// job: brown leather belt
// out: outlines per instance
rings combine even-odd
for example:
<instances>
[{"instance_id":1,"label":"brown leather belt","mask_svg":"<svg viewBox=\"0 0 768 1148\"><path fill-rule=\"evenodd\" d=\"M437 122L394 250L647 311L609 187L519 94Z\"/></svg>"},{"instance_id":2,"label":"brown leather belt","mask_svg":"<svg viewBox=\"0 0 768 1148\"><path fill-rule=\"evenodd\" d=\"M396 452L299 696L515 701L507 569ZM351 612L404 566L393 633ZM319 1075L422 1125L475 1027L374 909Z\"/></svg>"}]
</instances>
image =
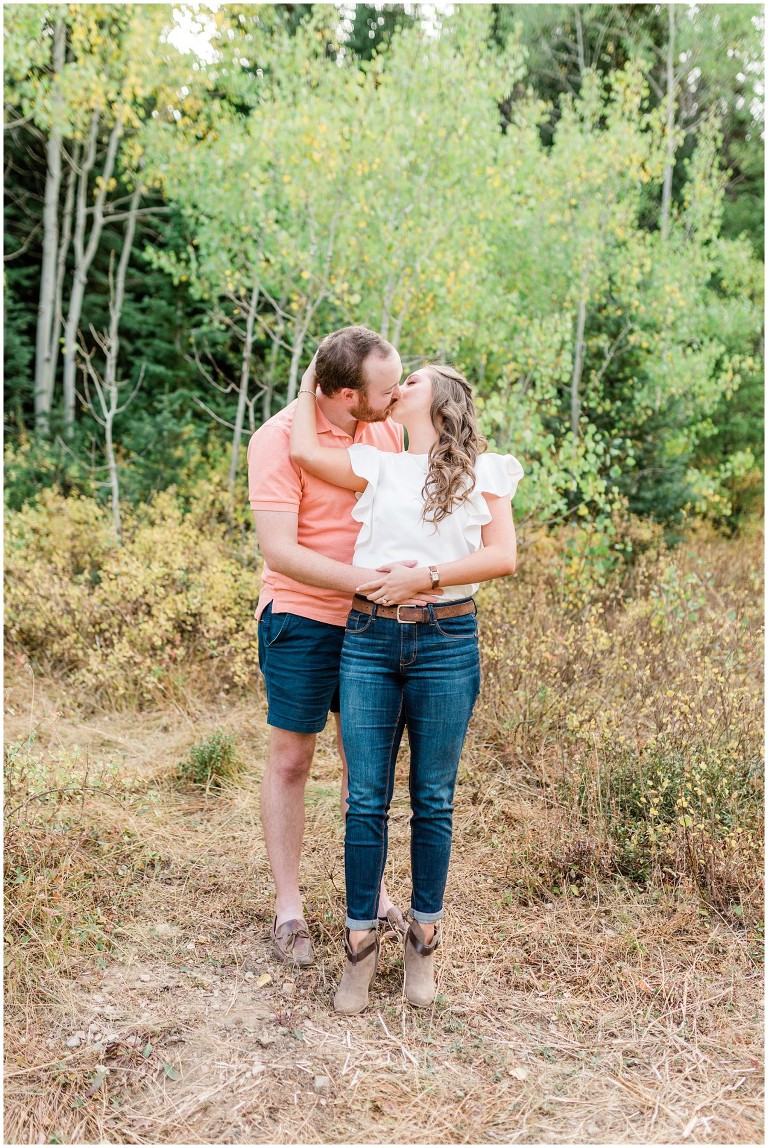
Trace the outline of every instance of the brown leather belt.
<instances>
[{"instance_id":1,"label":"brown leather belt","mask_svg":"<svg viewBox=\"0 0 768 1148\"><path fill-rule=\"evenodd\" d=\"M404 605L387 607L373 603L356 594L353 601L353 609L366 614L373 614L375 609L375 616L390 619L394 619L401 623L424 623L429 624L432 620L429 614L431 610L435 619L439 620L477 613L476 606L473 599L462 600L449 605L434 604L430 607Z\"/></svg>"}]
</instances>

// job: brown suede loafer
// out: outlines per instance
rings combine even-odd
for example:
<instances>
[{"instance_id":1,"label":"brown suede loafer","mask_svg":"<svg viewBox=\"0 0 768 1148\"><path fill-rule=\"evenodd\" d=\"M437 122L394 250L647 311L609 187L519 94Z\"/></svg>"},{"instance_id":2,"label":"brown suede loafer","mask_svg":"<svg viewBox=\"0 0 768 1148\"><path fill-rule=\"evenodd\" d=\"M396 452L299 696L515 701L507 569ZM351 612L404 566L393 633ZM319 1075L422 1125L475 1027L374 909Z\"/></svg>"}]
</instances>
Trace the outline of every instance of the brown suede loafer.
<instances>
[{"instance_id":1,"label":"brown suede loafer","mask_svg":"<svg viewBox=\"0 0 768 1148\"><path fill-rule=\"evenodd\" d=\"M275 954L281 961L301 967L307 967L314 963L314 953L308 928L306 922L302 919L293 919L277 925L277 918L274 917L271 933L272 947Z\"/></svg>"}]
</instances>

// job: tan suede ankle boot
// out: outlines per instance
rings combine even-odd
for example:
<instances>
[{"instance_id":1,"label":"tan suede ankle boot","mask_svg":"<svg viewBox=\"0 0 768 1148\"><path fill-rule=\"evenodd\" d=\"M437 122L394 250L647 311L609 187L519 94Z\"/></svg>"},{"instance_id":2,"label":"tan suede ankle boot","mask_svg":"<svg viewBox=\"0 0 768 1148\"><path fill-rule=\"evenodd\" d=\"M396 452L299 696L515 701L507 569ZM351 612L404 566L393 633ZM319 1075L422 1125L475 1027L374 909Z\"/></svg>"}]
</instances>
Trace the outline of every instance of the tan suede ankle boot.
<instances>
[{"instance_id":1,"label":"tan suede ankle boot","mask_svg":"<svg viewBox=\"0 0 768 1148\"><path fill-rule=\"evenodd\" d=\"M334 1008L336 1012L348 1015L359 1013L367 1007L369 987L375 974L379 958L380 941L377 928L373 928L361 941L356 952L352 951L349 942L349 930L345 928L344 945L347 958L341 982L334 998Z\"/></svg>"},{"instance_id":2,"label":"tan suede ankle boot","mask_svg":"<svg viewBox=\"0 0 768 1148\"><path fill-rule=\"evenodd\" d=\"M427 1007L433 1003L435 996L434 965L434 952L439 944L439 934L437 925L431 942L426 944L422 926L418 921L410 920L406 934L404 945L404 989L407 1000L416 1007Z\"/></svg>"}]
</instances>

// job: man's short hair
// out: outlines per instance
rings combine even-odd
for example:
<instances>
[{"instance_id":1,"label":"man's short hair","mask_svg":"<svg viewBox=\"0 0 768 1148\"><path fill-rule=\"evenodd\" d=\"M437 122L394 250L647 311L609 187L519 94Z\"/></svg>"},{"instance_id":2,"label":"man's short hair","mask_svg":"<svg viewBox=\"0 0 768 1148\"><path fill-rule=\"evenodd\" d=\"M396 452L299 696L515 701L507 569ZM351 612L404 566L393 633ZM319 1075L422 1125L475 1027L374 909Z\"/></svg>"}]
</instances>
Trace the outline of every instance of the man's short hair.
<instances>
[{"instance_id":1,"label":"man's short hair","mask_svg":"<svg viewBox=\"0 0 768 1148\"><path fill-rule=\"evenodd\" d=\"M331 333L322 340L317 351L315 366L316 377L321 391L328 396L336 394L342 389L363 390L366 382L363 376L363 364L369 355L374 354L381 358L386 358L395 352L395 348L379 334L363 326L356 325L345 327Z\"/></svg>"}]
</instances>

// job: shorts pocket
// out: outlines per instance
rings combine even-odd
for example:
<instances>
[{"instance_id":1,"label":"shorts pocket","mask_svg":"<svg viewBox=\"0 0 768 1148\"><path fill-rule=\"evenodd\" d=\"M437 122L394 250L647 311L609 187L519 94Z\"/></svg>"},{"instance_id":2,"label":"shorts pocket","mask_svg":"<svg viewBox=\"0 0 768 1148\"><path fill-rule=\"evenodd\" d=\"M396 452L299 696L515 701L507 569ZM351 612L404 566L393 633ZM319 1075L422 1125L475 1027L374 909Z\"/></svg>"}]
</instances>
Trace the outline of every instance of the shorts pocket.
<instances>
[{"instance_id":1,"label":"shorts pocket","mask_svg":"<svg viewBox=\"0 0 768 1148\"><path fill-rule=\"evenodd\" d=\"M280 638L286 635L292 615L288 613L282 614L271 614L269 619L266 644L269 649L278 642Z\"/></svg>"},{"instance_id":2,"label":"shorts pocket","mask_svg":"<svg viewBox=\"0 0 768 1148\"><path fill-rule=\"evenodd\" d=\"M353 635L365 632L369 627L373 620L373 615L352 609L347 620L344 633Z\"/></svg>"}]
</instances>

